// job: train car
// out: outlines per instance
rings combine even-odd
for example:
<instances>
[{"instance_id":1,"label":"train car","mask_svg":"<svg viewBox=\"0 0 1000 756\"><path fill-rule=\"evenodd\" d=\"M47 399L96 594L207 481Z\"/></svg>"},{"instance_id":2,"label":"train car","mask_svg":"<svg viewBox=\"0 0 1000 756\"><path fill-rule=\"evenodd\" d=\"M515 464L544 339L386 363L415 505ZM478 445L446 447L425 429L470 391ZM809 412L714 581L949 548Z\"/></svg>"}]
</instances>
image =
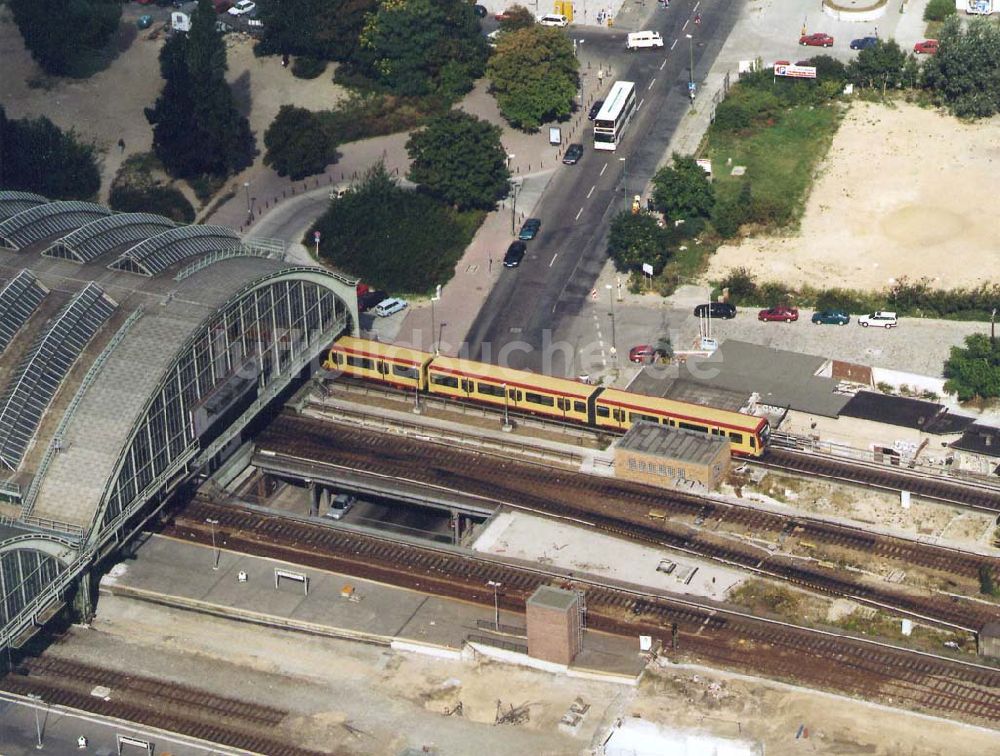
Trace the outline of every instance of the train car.
<instances>
[{"instance_id":1,"label":"train car","mask_svg":"<svg viewBox=\"0 0 1000 756\"><path fill-rule=\"evenodd\" d=\"M594 412L593 397L596 393L595 388L570 379L558 378L471 361L439 356L433 359L427 369L427 390L431 394L484 402L502 407L506 404L512 410L531 413L588 424Z\"/></svg>"},{"instance_id":2,"label":"train car","mask_svg":"<svg viewBox=\"0 0 1000 756\"><path fill-rule=\"evenodd\" d=\"M395 386L422 391L426 389L426 367L433 357L433 353L346 336L339 339L330 349L323 367L344 374L390 384Z\"/></svg>"},{"instance_id":3,"label":"train car","mask_svg":"<svg viewBox=\"0 0 1000 756\"><path fill-rule=\"evenodd\" d=\"M762 456L767 444L770 430L766 419L746 414L627 392L616 389L604 389L595 400L595 424L599 427L625 431L636 421L642 420L728 438L733 453L746 456Z\"/></svg>"}]
</instances>

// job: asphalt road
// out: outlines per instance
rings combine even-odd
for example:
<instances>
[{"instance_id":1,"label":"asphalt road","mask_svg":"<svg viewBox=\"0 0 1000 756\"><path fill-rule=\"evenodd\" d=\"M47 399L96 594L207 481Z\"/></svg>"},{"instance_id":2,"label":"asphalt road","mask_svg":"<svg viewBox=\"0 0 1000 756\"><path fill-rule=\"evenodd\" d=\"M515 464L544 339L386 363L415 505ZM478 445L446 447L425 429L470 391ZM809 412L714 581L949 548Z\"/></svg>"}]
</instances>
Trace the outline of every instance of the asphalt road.
<instances>
[{"instance_id":1,"label":"asphalt road","mask_svg":"<svg viewBox=\"0 0 1000 756\"><path fill-rule=\"evenodd\" d=\"M541 370L545 346L562 338L563 326L583 309L606 260L606 239L611 218L648 184L673 134L690 107L687 91L691 53L694 60L694 79L697 83L708 71L739 16L739 0L713 0L696 4L695 0L675 0L666 11L658 9L647 27L662 32L666 49L628 53L624 47L624 32L574 30L573 37L585 38L588 52L610 62L616 80L635 81L640 106L625 134L624 140L616 152L594 152L591 139L585 143L585 155L577 165L561 167L534 212L543 225L520 267L504 271L466 336L469 357L518 369ZM552 374L569 374L572 369L557 357L543 363ZM696 25L691 19L700 12L702 22ZM693 36L689 48L685 33Z\"/></svg>"}]
</instances>

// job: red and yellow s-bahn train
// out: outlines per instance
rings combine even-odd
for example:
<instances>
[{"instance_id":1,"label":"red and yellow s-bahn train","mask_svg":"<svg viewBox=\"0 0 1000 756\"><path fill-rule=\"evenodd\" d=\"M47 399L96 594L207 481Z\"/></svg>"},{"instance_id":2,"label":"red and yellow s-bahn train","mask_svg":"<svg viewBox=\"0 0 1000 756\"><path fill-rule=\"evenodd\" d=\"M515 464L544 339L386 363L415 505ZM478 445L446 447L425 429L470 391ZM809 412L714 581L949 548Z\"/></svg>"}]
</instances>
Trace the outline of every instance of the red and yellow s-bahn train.
<instances>
[{"instance_id":1,"label":"red and yellow s-bahn train","mask_svg":"<svg viewBox=\"0 0 1000 756\"><path fill-rule=\"evenodd\" d=\"M626 431L635 421L646 421L723 437L729 440L733 454L760 457L766 449L770 432L767 419L741 413L633 393L624 390L592 386L572 380L505 368L352 337L341 337L330 349L323 367L345 374L429 394L504 406L505 400L510 409L617 431Z\"/></svg>"}]
</instances>

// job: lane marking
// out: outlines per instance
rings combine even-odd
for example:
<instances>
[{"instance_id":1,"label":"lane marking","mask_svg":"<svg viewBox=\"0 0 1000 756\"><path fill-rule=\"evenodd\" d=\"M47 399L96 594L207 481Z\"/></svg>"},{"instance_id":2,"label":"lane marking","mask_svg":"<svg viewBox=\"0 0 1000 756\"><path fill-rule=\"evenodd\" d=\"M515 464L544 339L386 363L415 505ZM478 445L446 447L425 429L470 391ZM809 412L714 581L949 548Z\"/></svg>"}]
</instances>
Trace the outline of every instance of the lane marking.
<instances>
[{"instance_id":1,"label":"lane marking","mask_svg":"<svg viewBox=\"0 0 1000 756\"><path fill-rule=\"evenodd\" d=\"M653 78L647 88L647 91L649 91L653 86L656 80L657 79Z\"/></svg>"},{"instance_id":2,"label":"lane marking","mask_svg":"<svg viewBox=\"0 0 1000 756\"><path fill-rule=\"evenodd\" d=\"M698 0L692 10L692 12L696 12L697 11L700 4L700 0Z\"/></svg>"},{"instance_id":3,"label":"lane marking","mask_svg":"<svg viewBox=\"0 0 1000 756\"><path fill-rule=\"evenodd\" d=\"M584 208L582 206L575 217L575 220L578 220L580 217L582 213Z\"/></svg>"},{"instance_id":4,"label":"lane marking","mask_svg":"<svg viewBox=\"0 0 1000 756\"><path fill-rule=\"evenodd\" d=\"M605 164L601 170L600 174L598 175L603 176L608 166L608 163L605 163Z\"/></svg>"},{"instance_id":5,"label":"lane marking","mask_svg":"<svg viewBox=\"0 0 1000 756\"><path fill-rule=\"evenodd\" d=\"M555 261L558 256L558 252L556 253L555 253L549 265L550 269L552 267Z\"/></svg>"},{"instance_id":6,"label":"lane marking","mask_svg":"<svg viewBox=\"0 0 1000 756\"><path fill-rule=\"evenodd\" d=\"M690 21L690 19L686 21L682 27L682 31L686 30L687 27Z\"/></svg>"},{"instance_id":7,"label":"lane marking","mask_svg":"<svg viewBox=\"0 0 1000 756\"><path fill-rule=\"evenodd\" d=\"M658 69L662 71L665 66L667 60L665 57Z\"/></svg>"},{"instance_id":8,"label":"lane marking","mask_svg":"<svg viewBox=\"0 0 1000 756\"><path fill-rule=\"evenodd\" d=\"M670 51L673 51L679 41L679 37L675 39L670 48ZM667 62L665 58L664 63Z\"/></svg>"},{"instance_id":9,"label":"lane marking","mask_svg":"<svg viewBox=\"0 0 1000 756\"><path fill-rule=\"evenodd\" d=\"M644 98L641 101L640 99L639 105L638 103L636 110L641 109L641 108L644 103Z\"/></svg>"},{"instance_id":10,"label":"lane marking","mask_svg":"<svg viewBox=\"0 0 1000 756\"><path fill-rule=\"evenodd\" d=\"M596 186L597 185L593 185L586 196L587 199L589 199L595 190ZM603 175L603 170L602 173Z\"/></svg>"}]
</instances>

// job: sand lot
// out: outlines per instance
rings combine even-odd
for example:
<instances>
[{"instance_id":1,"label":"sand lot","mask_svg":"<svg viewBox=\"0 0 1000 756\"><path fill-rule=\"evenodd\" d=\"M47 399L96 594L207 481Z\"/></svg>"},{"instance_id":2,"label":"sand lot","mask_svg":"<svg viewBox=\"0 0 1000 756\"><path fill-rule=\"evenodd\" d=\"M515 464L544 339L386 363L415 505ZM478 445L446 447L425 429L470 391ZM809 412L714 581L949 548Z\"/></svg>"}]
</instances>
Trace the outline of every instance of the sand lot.
<instances>
[{"instance_id":1,"label":"sand lot","mask_svg":"<svg viewBox=\"0 0 1000 756\"><path fill-rule=\"evenodd\" d=\"M995 218L1000 212L1000 194L990 191L1000 167L1000 117L970 125L938 112L904 103L892 106L855 102L847 114L818 175L803 216L800 233L786 238L767 237L750 239L737 246L722 246L713 258L706 278L716 280L733 267L746 266L762 280L778 280L793 286L803 284L880 289L905 276L911 280L928 277L935 287L948 288L1000 281L1000 233Z\"/></svg>"}]
</instances>

